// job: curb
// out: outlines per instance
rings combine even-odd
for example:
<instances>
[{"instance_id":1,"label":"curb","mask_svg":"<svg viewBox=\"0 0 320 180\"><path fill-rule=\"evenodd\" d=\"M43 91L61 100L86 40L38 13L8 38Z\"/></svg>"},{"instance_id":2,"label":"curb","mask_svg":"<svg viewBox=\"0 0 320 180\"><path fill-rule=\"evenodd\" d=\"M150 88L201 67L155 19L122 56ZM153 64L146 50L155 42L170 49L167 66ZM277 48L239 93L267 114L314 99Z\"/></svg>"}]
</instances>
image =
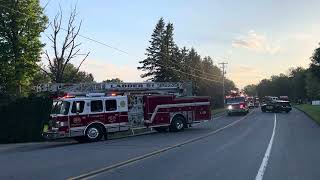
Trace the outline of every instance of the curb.
<instances>
[{"instance_id":1,"label":"curb","mask_svg":"<svg viewBox=\"0 0 320 180\"><path fill-rule=\"evenodd\" d=\"M304 111L296 107L293 107L304 114L312 120L318 125L320 126L320 122L317 121L307 113Z\"/></svg>"}]
</instances>

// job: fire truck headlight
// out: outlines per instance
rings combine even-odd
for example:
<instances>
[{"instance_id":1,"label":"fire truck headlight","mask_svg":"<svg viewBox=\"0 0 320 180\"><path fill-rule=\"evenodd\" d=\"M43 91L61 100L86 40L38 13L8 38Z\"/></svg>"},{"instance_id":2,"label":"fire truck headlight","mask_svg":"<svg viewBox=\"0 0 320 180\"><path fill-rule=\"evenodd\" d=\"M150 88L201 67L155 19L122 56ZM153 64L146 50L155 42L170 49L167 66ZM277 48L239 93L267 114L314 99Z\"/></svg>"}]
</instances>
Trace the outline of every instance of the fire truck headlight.
<instances>
[{"instance_id":1,"label":"fire truck headlight","mask_svg":"<svg viewBox=\"0 0 320 180\"><path fill-rule=\"evenodd\" d=\"M231 110L232 108L231 104L230 106L229 104L228 109Z\"/></svg>"}]
</instances>

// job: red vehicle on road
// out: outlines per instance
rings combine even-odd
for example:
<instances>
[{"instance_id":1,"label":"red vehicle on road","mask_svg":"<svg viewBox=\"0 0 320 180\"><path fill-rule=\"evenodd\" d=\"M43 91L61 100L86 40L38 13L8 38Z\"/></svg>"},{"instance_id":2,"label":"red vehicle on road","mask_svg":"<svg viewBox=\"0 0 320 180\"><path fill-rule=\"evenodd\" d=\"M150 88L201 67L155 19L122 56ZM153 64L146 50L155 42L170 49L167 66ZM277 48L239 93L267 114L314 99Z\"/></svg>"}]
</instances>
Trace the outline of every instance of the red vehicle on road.
<instances>
[{"instance_id":1,"label":"red vehicle on road","mask_svg":"<svg viewBox=\"0 0 320 180\"><path fill-rule=\"evenodd\" d=\"M52 112L47 130L42 134L49 139L72 137L79 141L97 141L109 133L114 132L127 131L133 128L151 127L158 131L163 131L167 130L174 131L180 131L194 123L200 123L211 119L211 111L209 97L177 97L174 95L133 95L123 96L118 96L78 97L72 97L68 96L55 100L53 104Z\"/></svg>"},{"instance_id":2,"label":"red vehicle on road","mask_svg":"<svg viewBox=\"0 0 320 180\"><path fill-rule=\"evenodd\" d=\"M235 95L230 95L232 96L227 96L225 99L226 109L227 113L229 116L235 114L247 114L249 111L249 107L247 103L246 98L245 96Z\"/></svg>"}]
</instances>

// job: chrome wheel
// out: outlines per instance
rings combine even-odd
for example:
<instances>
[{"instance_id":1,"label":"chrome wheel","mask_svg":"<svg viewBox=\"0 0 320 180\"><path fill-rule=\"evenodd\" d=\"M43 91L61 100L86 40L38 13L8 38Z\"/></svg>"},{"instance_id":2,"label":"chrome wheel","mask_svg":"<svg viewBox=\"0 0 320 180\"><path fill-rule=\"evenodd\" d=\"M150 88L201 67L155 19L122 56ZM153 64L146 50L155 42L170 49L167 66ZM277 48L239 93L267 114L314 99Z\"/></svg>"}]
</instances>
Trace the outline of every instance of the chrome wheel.
<instances>
[{"instance_id":1,"label":"chrome wheel","mask_svg":"<svg viewBox=\"0 0 320 180\"><path fill-rule=\"evenodd\" d=\"M182 129L184 125L182 121L178 121L177 120L176 125L177 130L181 130Z\"/></svg>"},{"instance_id":2,"label":"chrome wheel","mask_svg":"<svg viewBox=\"0 0 320 180\"><path fill-rule=\"evenodd\" d=\"M180 116L175 116L173 119L169 128L170 131L176 132L184 130L184 129L186 125L184 117Z\"/></svg>"},{"instance_id":3,"label":"chrome wheel","mask_svg":"<svg viewBox=\"0 0 320 180\"><path fill-rule=\"evenodd\" d=\"M99 135L99 130L97 128L93 127L92 127L88 129L87 134L88 138L92 139L96 139Z\"/></svg>"}]
</instances>

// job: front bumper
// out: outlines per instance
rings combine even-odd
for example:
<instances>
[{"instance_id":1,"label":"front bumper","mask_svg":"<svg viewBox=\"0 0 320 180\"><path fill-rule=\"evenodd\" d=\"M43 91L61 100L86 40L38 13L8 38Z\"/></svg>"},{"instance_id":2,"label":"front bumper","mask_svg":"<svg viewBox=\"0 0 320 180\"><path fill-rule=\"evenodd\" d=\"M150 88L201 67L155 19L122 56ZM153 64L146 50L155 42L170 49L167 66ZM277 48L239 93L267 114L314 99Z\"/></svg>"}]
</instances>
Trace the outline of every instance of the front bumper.
<instances>
[{"instance_id":1,"label":"front bumper","mask_svg":"<svg viewBox=\"0 0 320 180\"><path fill-rule=\"evenodd\" d=\"M282 107L282 109L281 107L282 111L291 111L293 109L290 107Z\"/></svg>"},{"instance_id":2,"label":"front bumper","mask_svg":"<svg viewBox=\"0 0 320 180\"><path fill-rule=\"evenodd\" d=\"M43 132L42 135L44 138L49 140L58 139L69 137L69 134L68 133L60 132Z\"/></svg>"},{"instance_id":3,"label":"front bumper","mask_svg":"<svg viewBox=\"0 0 320 180\"><path fill-rule=\"evenodd\" d=\"M243 113L248 112L248 109L227 109L227 113Z\"/></svg>"}]
</instances>

